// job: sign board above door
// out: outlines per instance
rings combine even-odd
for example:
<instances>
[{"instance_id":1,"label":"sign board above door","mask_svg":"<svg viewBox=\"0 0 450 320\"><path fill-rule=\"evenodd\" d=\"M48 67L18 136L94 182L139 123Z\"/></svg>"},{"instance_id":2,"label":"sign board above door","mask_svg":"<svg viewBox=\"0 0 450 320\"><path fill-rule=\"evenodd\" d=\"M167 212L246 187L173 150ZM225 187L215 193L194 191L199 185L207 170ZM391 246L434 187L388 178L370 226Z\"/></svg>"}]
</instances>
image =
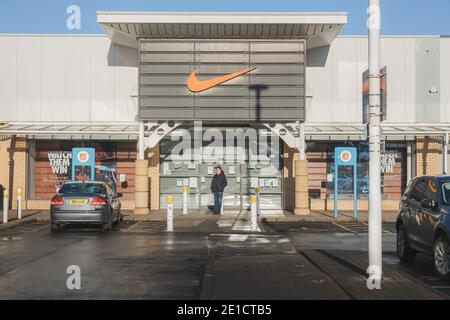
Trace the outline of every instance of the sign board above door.
<instances>
[{"instance_id":1,"label":"sign board above door","mask_svg":"<svg viewBox=\"0 0 450 320\"><path fill-rule=\"evenodd\" d=\"M139 43L139 118L143 120L194 120L248 122L269 121L305 121L305 40L149 40L141 39Z\"/></svg>"}]
</instances>

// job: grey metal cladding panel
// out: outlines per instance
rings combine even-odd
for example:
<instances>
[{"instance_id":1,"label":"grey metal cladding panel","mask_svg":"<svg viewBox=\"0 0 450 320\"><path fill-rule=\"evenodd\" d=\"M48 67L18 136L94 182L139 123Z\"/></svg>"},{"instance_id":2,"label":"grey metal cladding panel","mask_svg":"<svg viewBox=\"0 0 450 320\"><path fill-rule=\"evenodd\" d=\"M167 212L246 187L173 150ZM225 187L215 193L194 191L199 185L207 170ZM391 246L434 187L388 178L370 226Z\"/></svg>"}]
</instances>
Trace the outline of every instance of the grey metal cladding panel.
<instances>
[{"instance_id":1,"label":"grey metal cladding panel","mask_svg":"<svg viewBox=\"0 0 450 320\"><path fill-rule=\"evenodd\" d=\"M279 85L286 86L292 85L293 86L304 86L305 82L304 77L300 77L297 75L280 75L282 76L274 75L265 76L263 75L252 75L249 80L250 80L250 85L261 84L266 84L266 85L270 84L271 86L275 86Z\"/></svg>"},{"instance_id":2,"label":"grey metal cladding panel","mask_svg":"<svg viewBox=\"0 0 450 320\"><path fill-rule=\"evenodd\" d=\"M176 63L193 63L194 61L194 54L179 53L173 54L175 53L142 53L140 58L141 63Z\"/></svg>"},{"instance_id":3,"label":"grey metal cladding panel","mask_svg":"<svg viewBox=\"0 0 450 320\"><path fill-rule=\"evenodd\" d=\"M263 52L300 52L304 51L304 43L301 41L271 41L273 42L267 41L256 41L251 43L250 44L250 51Z\"/></svg>"},{"instance_id":4,"label":"grey metal cladding panel","mask_svg":"<svg viewBox=\"0 0 450 320\"><path fill-rule=\"evenodd\" d=\"M259 115L257 118L257 113L255 109L250 109L250 117L254 119L265 120L270 120L277 119L285 121L291 121L294 119L303 119L305 114L303 109L295 108L282 108L284 109L278 108L263 108L259 109Z\"/></svg>"},{"instance_id":5,"label":"grey metal cladding panel","mask_svg":"<svg viewBox=\"0 0 450 320\"><path fill-rule=\"evenodd\" d=\"M148 74L150 75L144 75L140 77L140 82L141 86L144 85L181 85L186 86L186 77L181 76L177 74L175 75L154 75Z\"/></svg>"},{"instance_id":6,"label":"grey metal cladding panel","mask_svg":"<svg viewBox=\"0 0 450 320\"><path fill-rule=\"evenodd\" d=\"M140 59L140 117L159 120L170 119L228 119L246 121L251 121L256 111L250 112L250 108L256 108L256 90L261 87L260 114L261 118L276 119L278 114L284 119L292 119L304 114L304 79L305 75L303 42L295 41L194 41L141 41ZM186 85L187 78L193 70L197 70L197 77L200 81L209 79L215 76L232 73L250 67L256 67L256 70L208 90L194 94L187 90Z\"/></svg>"},{"instance_id":7,"label":"grey metal cladding panel","mask_svg":"<svg viewBox=\"0 0 450 320\"><path fill-rule=\"evenodd\" d=\"M272 65L264 64L254 64L253 67L254 65L257 69L251 74L254 75L264 74L273 75L280 75L284 74L303 75L304 73L304 66L299 64L270 64Z\"/></svg>"},{"instance_id":8,"label":"grey metal cladding panel","mask_svg":"<svg viewBox=\"0 0 450 320\"><path fill-rule=\"evenodd\" d=\"M216 107L217 108L211 107L205 108L196 108L196 117L207 120L218 120L222 119L239 120L247 120L249 116L249 109L237 109L221 107L222 108Z\"/></svg>"},{"instance_id":9,"label":"grey metal cladding panel","mask_svg":"<svg viewBox=\"0 0 450 320\"><path fill-rule=\"evenodd\" d=\"M247 42L237 42L233 41L227 42L228 41L213 42L203 41L199 41L195 43L195 50L200 52L204 51L208 52L248 52L249 48L249 43Z\"/></svg>"},{"instance_id":10,"label":"grey metal cladding panel","mask_svg":"<svg viewBox=\"0 0 450 320\"><path fill-rule=\"evenodd\" d=\"M250 90L250 97L256 97L258 93L262 97L299 97L299 98L304 96L304 88L299 86L295 87L295 86L284 87L278 86L266 86L262 84L251 86L255 89Z\"/></svg>"},{"instance_id":11,"label":"grey metal cladding panel","mask_svg":"<svg viewBox=\"0 0 450 320\"><path fill-rule=\"evenodd\" d=\"M249 101L246 97L246 99L232 97L230 98L220 98L220 99L213 97L206 97L208 96L198 97L198 95L195 99L195 103L196 107L200 108L207 107L218 107L241 108L248 108L249 106Z\"/></svg>"},{"instance_id":12,"label":"grey metal cladding panel","mask_svg":"<svg viewBox=\"0 0 450 320\"><path fill-rule=\"evenodd\" d=\"M162 74L184 74L188 75L192 70L192 66L188 64L162 64L142 65L141 63L140 68L140 72L141 74L145 73Z\"/></svg>"},{"instance_id":13,"label":"grey metal cladding panel","mask_svg":"<svg viewBox=\"0 0 450 320\"><path fill-rule=\"evenodd\" d=\"M239 64L198 64L195 66L195 70L196 68L198 74L197 78L200 80L209 79L208 75L211 75L216 74L221 75L229 73L233 73L235 72L249 67L248 63L243 64L243 63Z\"/></svg>"},{"instance_id":14,"label":"grey metal cladding panel","mask_svg":"<svg viewBox=\"0 0 450 320\"><path fill-rule=\"evenodd\" d=\"M140 45L140 49L142 53L142 51L157 52L174 52L179 51L188 52L194 50L194 42L168 41L149 41L141 40Z\"/></svg>"},{"instance_id":15,"label":"grey metal cladding panel","mask_svg":"<svg viewBox=\"0 0 450 320\"><path fill-rule=\"evenodd\" d=\"M213 97L217 98L224 97L246 97L248 100L249 89L248 91L248 86L233 86L227 85L229 86L218 86L202 92L196 94L196 100L198 96L199 97Z\"/></svg>"},{"instance_id":16,"label":"grey metal cladding panel","mask_svg":"<svg viewBox=\"0 0 450 320\"><path fill-rule=\"evenodd\" d=\"M250 56L250 62L251 64L260 63L274 63L278 64L283 63L304 63L304 55L297 52L292 52L294 53L287 53L283 54L277 53L251 53Z\"/></svg>"},{"instance_id":17,"label":"grey metal cladding panel","mask_svg":"<svg viewBox=\"0 0 450 320\"><path fill-rule=\"evenodd\" d=\"M202 53L198 54L199 53L195 54L195 62L198 63L211 63L218 64L229 63L248 64L249 58L247 53Z\"/></svg>"},{"instance_id":18,"label":"grey metal cladding panel","mask_svg":"<svg viewBox=\"0 0 450 320\"><path fill-rule=\"evenodd\" d=\"M143 107L180 107L178 108L185 107L194 107L194 100L192 99L187 99L184 97L180 97L176 98L172 97L168 98L150 97L140 97L140 106Z\"/></svg>"},{"instance_id":19,"label":"grey metal cladding panel","mask_svg":"<svg viewBox=\"0 0 450 320\"><path fill-rule=\"evenodd\" d=\"M163 120L172 119L189 120L194 119L194 109L188 108L174 108L176 107L168 108L157 107L145 108L141 107L139 111L139 117L143 119L150 119Z\"/></svg>"},{"instance_id":20,"label":"grey metal cladding panel","mask_svg":"<svg viewBox=\"0 0 450 320\"><path fill-rule=\"evenodd\" d=\"M141 86L140 91L140 96L169 96L173 97L184 96L188 98L193 95L186 89L186 86L159 86L154 85L156 86Z\"/></svg>"},{"instance_id":21,"label":"grey metal cladding panel","mask_svg":"<svg viewBox=\"0 0 450 320\"><path fill-rule=\"evenodd\" d=\"M270 97L265 97L263 93L263 95L259 100L253 97L250 101L250 105L251 107L255 107L258 101L259 103L261 108L279 108L277 109L286 108L304 108L305 103L304 99L293 98L277 97L272 98Z\"/></svg>"},{"instance_id":22,"label":"grey metal cladding panel","mask_svg":"<svg viewBox=\"0 0 450 320\"><path fill-rule=\"evenodd\" d=\"M420 122L439 122L440 120L440 65L440 38L418 38L416 41L416 74L419 76L416 76L416 119ZM431 93L430 91L432 87L436 87L438 91L435 93ZM389 70L388 68L387 75L389 81Z\"/></svg>"}]
</instances>

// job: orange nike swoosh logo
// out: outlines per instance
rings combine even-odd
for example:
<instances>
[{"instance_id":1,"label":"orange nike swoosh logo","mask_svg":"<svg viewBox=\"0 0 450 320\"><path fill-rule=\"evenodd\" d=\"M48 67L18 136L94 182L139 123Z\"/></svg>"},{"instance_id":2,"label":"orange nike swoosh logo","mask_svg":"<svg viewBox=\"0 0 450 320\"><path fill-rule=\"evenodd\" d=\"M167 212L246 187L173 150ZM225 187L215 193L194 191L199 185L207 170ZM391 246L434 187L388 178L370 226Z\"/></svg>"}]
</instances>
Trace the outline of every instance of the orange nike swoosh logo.
<instances>
[{"instance_id":1,"label":"orange nike swoosh logo","mask_svg":"<svg viewBox=\"0 0 450 320\"><path fill-rule=\"evenodd\" d=\"M235 78L239 76L250 72L256 69L256 67L246 69L233 73L207 80L199 81L196 77L196 71L194 70L190 75L187 81L187 85L188 89L192 92L201 92L208 89L218 85Z\"/></svg>"}]
</instances>

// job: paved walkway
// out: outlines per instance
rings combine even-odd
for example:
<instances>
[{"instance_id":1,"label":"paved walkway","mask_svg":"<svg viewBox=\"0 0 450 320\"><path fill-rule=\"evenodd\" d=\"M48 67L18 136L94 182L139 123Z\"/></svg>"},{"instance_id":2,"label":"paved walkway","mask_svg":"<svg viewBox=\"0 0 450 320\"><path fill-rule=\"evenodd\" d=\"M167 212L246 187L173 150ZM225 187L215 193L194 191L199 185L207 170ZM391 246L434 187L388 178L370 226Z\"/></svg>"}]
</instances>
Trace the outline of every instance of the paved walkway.
<instances>
[{"instance_id":1,"label":"paved walkway","mask_svg":"<svg viewBox=\"0 0 450 320\"><path fill-rule=\"evenodd\" d=\"M326 222L337 221L354 221L353 212L347 211L340 211L337 218L335 219L332 211L311 211L311 214L302 216L294 215L288 211L276 210L262 210L259 219L271 222L310 221L322 221ZM147 215L134 214L133 212L125 212L125 219L135 221L165 221L167 214L165 210L156 210ZM182 216L185 219L197 219L198 217L212 215L209 210L196 209L194 210L189 210L188 214L183 216L181 214L181 210L174 210L175 220ZM221 215L221 221L226 224L226 220L231 220L238 216L240 212L244 217L246 214L250 215L250 211L246 210L225 210L223 215ZM382 218L384 222L395 222L397 217L397 212L382 212ZM364 222L368 221L368 211L358 211L358 217L357 221Z\"/></svg>"},{"instance_id":2,"label":"paved walkway","mask_svg":"<svg viewBox=\"0 0 450 320\"><path fill-rule=\"evenodd\" d=\"M3 223L3 211L0 212L0 230L8 228L24 222L30 222L28 221L47 219L48 213L39 211L37 210L23 210L22 213L22 219L18 221L17 215L17 211L15 210L9 210L8 213L8 223Z\"/></svg>"}]
</instances>

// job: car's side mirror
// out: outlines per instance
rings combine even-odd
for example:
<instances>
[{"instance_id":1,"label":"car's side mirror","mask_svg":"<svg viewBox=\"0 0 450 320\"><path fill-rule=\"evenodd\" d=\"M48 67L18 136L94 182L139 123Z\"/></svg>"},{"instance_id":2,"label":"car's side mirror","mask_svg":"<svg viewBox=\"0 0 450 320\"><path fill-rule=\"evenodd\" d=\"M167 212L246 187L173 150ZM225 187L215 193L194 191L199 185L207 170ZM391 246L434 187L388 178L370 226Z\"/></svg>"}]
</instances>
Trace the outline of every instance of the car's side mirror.
<instances>
[{"instance_id":1,"label":"car's side mirror","mask_svg":"<svg viewBox=\"0 0 450 320\"><path fill-rule=\"evenodd\" d=\"M437 202L435 200L429 199L424 199L421 203L421 207L427 209L433 209L433 210L437 209Z\"/></svg>"},{"instance_id":2,"label":"car's side mirror","mask_svg":"<svg viewBox=\"0 0 450 320\"><path fill-rule=\"evenodd\" d=\"M118 198L119 198L123 197L123 193L118 193L116 194Z\"/></svg>"}]
</instances>

